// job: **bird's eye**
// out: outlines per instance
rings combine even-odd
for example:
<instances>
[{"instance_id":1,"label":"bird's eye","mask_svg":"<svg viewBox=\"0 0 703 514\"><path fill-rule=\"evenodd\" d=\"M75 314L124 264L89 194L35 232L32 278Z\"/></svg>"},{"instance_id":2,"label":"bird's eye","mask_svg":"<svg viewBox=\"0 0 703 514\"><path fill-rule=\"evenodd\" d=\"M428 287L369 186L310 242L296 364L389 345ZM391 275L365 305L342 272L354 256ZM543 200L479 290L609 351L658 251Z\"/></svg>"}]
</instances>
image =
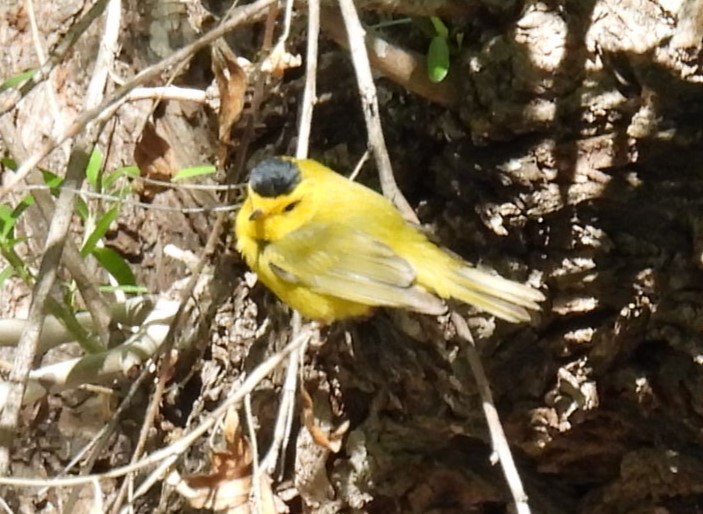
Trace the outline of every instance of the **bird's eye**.
<instances>
[{"instance_id":1,"label":"bird's eye","mask_svg":"<svg viewBox=\"0 0 703 514\"><path fill-rule=\"evenodd\" d=\"M299 201L293 201L284 207L283 211L287 213L292 211L299 203Z\"/></svg>"}]
</instances>

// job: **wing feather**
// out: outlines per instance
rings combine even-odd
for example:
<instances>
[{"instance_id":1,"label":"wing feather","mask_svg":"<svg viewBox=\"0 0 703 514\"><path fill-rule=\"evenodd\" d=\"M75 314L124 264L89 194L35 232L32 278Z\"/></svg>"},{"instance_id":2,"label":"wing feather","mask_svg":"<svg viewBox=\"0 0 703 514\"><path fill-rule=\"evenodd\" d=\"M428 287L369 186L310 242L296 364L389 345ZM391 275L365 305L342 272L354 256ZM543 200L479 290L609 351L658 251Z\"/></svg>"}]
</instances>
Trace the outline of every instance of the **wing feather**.
<instances>
[{"instance_id":1,"label":"wing feather","mask_svg":"<svg viewBox=\"0 0 703 514\"><path fill-rule=\"evenodd\" d=\"M342 224L332 223L312 222L267 246L264 252L264 259L270 264L270 268L281 280L310 288L320 293L368 305L408 308L420 312L437 315L445 312L446 308L442 301L426 290L415 284L416 272L410 263L398 255L387 245L364 232Z\"/></svg>"}]
</instances>

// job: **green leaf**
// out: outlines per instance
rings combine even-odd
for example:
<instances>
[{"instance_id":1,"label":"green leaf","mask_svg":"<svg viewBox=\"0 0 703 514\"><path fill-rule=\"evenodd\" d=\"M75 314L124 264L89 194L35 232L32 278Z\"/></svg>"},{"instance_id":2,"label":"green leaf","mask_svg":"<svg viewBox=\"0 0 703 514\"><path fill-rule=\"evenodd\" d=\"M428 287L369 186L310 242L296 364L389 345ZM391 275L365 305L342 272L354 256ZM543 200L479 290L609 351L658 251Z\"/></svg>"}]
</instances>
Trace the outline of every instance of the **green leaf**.
<instances>
[{"instance_id":1,"label":"green leaf","mask_svg":"<svg viewBox=\"0 0 703 514\"><path fill-rule=\"evenodd\" d=\"M36 73L37 69L31 69L26 71L25 71L18 74L5 80L0 86L0 92L4 91L8 89L17 87L24 82L29 79Z\"/></svg>"},{"instance_id":2,"label":"green leaf","mask_svg":"<svg viewBox=\"0 0 703 514\"><path fill-rule=\"evenodd\" d=\"M44 183L49 187L52 195L56 197L59 193L59 189L63 182L63 178L50 171L45 169L41 169L42 174Z\"/></svg>"},{"instance_id":3,"label":"green leaf","mask_svg":"<svg viewBox=\"0 0 703 514\"><path fill-rule=\"evenodd\" d=\"M109 190L118 179L124 176L131 177L139 177L140 173L139 169L135 166L129 166L125 167L122 167L108 173L105 173L103 177L103 190Z\"/></svg>"},{"instance_id":4,"label":"green leaf","mask_svg":"<svg viewBox=\"0 0 703 514\"><path fill-rule=\"evenodd\" d=\"M109 228L110 224L116 219L119 213L119 206L115 206L110 209L98 220L94 229L85 242L80 250L81 256L85 257L93 253L96 248L98 242L102 239Z\"/></svg>"},{"instance_id":5,"label":"green leaf","mask_svg":"<svg viewBox=\"0 0 703 514\"><path fill-rule=\"evenodd\" d=\"M5 280L9 278L14 274L14 269L10 266L6 267L0 271L0 289L1 289Z\"/></svg>"},{"instance_id":6,"label":"green leaf","mask_svg":"<svg viewBox=\"0 0 703 514\"><path fill-rule=\"evenodd\" d=\"M15 171L17 170L18 166L17 162L13 159L9 157L2 157L4 158L0 159L0 164L1 164L5 167L9 168L10 170Z\"/></svg>"},{"instance_id":7,"label":"green leaf","mask_svg":"<svg viewBox=\"0 0 703 514\"><path fill-rule=\"evenodd\" d=\"M212 165L203 165L187 168L181 169L173 176L172 181L175 182L189 178L199 176L212 174L216 171L216 167Z\"/></svg>"},{"instance_id":8,"label":"green leaf","mask_svg":"<svg viewBox=\"0 0 703 514\"><path fill-rule=\"evenodd\" d=\"M131 294L144 294L148 292L147 288L143 286L129 285L116 286L108 285L100 286L99 289L102 292L111 292L120 291Z\"/></svg>"},{"instance_id":9,"label":"green leaf","mask_svg":"<svg viewBox=\"0 0 703 514\"><path fill-rule=\"evenodd\" d=\"M101 248L97 247L93 249L92 254L97 260L117 281L122 286L136 286L136 280L127 262L116 252L109 248L103 247Z\"/></svg>"},{"instance_id":10,"label":"green leaf","mask_svg":"<svg viewBox=\"0 0 703 514\"><path fill-rule=\"evenodd\" d=\"M16 222L16 218L13 217L13 210L8 206L4 204L0 204L0 241L6 240L8 236L11 232Z\"/></svg>"},{"instance_id":11,"label":"green leaf","mask_svg":"<svg viewBox=\"0 0 703 514\"><path fill-rule=\"evenodd\" d=\"M98 147L94 147L89 158L88 163L86 167L86 178L88 182L93 188L98 189L98 182L100 177L100 173L102 166L103 161L103 157Z\"/></svg>"},{"instance_id":12,"label":"green leaf","mask_svg":"<svg viewBox=\"0 0 703 514\"><path fill-rule=\"evenodd\" d=\"M0 241L6 241L11 235L16 223L24 211L35 203L34 199L31 195L27 195L10 211L9 207L3 204L0 204Z\"/></svg>"},{"instance_id":13,"label":"green leaf","mask_svg":"<svg viewBox=\"0 0 703 514\"><path fill-rule=\"evenodd\" d=\"M87 203L80 196L76 196L75 205L75 211L84 223L89 219L89 209Z\"/></svg>"},{"instance_id":14,"label":"green leaf","mask_svg":"<svg viewBox=\"0 0 703 514\"><path fill-rule=\"evenodd\" d=\"M431 81L435 83L441 82L447 75L449 70L450 60L449 49L446 38L437 36L432 39L428 52L427 59L428 75Z\"/></svg>"},{"instance_id":15,"label":"green leaf","mask_svg":"<svg viewBox=\"0 0 703 514\"><path fill-rule=\"evenodd\" d=\"M449 31L447 27L439 17L433 17L435 16L429 18L436 32L436 35L445 39L447 39L449 35Z\"/></svg>"}]
</instances>

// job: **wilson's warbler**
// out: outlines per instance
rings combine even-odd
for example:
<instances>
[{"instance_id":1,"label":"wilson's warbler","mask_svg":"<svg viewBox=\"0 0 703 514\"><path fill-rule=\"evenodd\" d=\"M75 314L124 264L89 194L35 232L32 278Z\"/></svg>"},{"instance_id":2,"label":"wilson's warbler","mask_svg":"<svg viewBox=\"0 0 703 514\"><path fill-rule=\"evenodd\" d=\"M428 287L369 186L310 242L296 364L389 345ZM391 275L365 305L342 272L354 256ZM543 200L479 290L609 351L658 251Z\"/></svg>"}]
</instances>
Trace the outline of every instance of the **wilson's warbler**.
<instances>
[{"instance_id":1,"label":"wilson's warbler","mask_svg":"<svg viewBox=\"0 0 703 514\"><path fill-rule=\"evenodd\" d=\"M308 318L326 323L345 318L367 315L375 306L396 307L434 315L445 313L446 307L440 298L455 298L509 321L516 322L529 320L528 309L537 310L544 295L535 289L477 269L433 244L426 236L404 220L392 204L377 192L344 177L315 161L283 157L264 160L252 170L248 185L248 196L236 218L237 248L262 282L282 300Z\"/></svg>"}]
</instances>

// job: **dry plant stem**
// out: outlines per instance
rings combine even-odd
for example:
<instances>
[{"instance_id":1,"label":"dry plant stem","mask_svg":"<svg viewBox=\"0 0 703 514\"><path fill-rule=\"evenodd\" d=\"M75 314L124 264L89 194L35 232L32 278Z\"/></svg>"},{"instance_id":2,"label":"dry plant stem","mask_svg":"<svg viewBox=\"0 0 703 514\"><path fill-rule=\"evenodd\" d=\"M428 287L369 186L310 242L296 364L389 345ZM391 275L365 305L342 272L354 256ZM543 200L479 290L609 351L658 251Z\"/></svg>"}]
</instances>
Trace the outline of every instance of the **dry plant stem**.
<instances>
[{"instance_id":1,"label":"dry plant stem","mask_svg":"<svg viewBox=\"0 0 703 514\"><path fill-rule=\"evenodd\" d=\"M395 182L389 155L385 143L379 115L378 101L369 62L364 43L365 34L352 0L339 0L340 7L346 28L351 55L357 79L366 124L368 133L369 145L374 156L379 173L381 185L384 195L392 201L408 221L419 224L417 217Z\"/></svg>"},{"instance_id":2,"label":"dry plant stem","mask_svg":"<svg viewBox=\"0 0 703 514\"><path fill-rule=\"evenodd\" d=\"M0 475L6 474L9 469L10 459L10 449L18 423L19 414L30 370L37 353L46 302L54 283L66 240L75 202L74 195L63 190L59 196L47 237L44 254L40 266L38 278L34 288L27 326L23 332L18 344L15 359L16 367L10 374L8 392L0 418ZM86 95L85 108L89 110L99 103L102 98L107 78L107 68L111 67L114 57L114 50L119 32L119 0L109 0L113 5L106 20L106 29L101 47ZM92 129L83 134L76 142L70 156L64 182L70 188L80 188L88 160L88 156L99 135L98 127L94 124ZM109 27L114 21L115 11L114 4L117 4L117 27ZM108 334L103 334L106 340Z\"/></svg>"},{"instance_id":3,"label":"dry plant stem","mask_svg":"<svg viewBox=\"0 0 703 514\"><path fill-rule=\"evenodd\" d=\"M8 514L15 514L3 498L3 497L0 496L0 506L5 513Z\"/></svg>"},{"instance_id":4,"label":"dry plant stem","mask_svg":"<svg viewBox=\"0 0 703 514\"><path fill-rule=\"evenodd\" d=\"M67 192L61 192L57 202L56 211L48 233L37 281L33 290L32 301L28 317L28 323L20 338L15 356L16 366L10 374L8 392L0 418L0 475L6 474L9 468L9 452L17 425L22 399L26 386L28 375L37 352L41 329L45 312L45 304L55 280L67 233L72 216L74 195ZM82 173L88 160L87 155L81 152L75 152L69 162L65 182L74 187L79 187L82 177Z\"/></svg>"},{"instance_id":5,"label":"dry plant stem","mask_svg":"<svg viewBox=\"0 0 703 514\"><path fill-rule=\"evenodd\" d=\"M133 89L127 97L127 101L154 100L164 100L185 101L203 104L208 100L206 91L192 88L186 88L170 85L171 86L151 87L142 87Z\"/></svg>"},{"instance_id":6,"label":"dry plant stem","mask_svg":"<svg viewBox=\"0 0 703 514\"><path fill-rule=\"evenodd\" d=\"M177 441L134 464L116 468L101 474L82 477L71 477L48 479L37 479L0 476L0 485L6 485L22 487L60 487L80 485L90 483L94 480L103 480L121 477L141 470L159 463L168 458L181 455L199 438L214 426L226 413L233 406L238 405L245 395L251 393L265 377L284 362L291 353L307 342L312 333L312 329L304 326L302 332L284 348L267 359L250 373L241 385L233 389L220 406L218 407L195 428Z\"/></svg>"},{"instance_id":7,"label":"dry plant stem","mask_svg":"<svg viewBox=\"0 0 703 514\"><path fill-rule=\"evenodd\" d=\"M61 41L52 52L47 62L42 65L33 76L33 77L18 88L9 90L5 96L7 96L0 107L0 117L16 106L17 103L35 87L48 78L53 68L61 62L64 57L77 41L87 30L90 25L96 18L100 16L109 0L97 0L85 15L69 28L66 34Z\"/></svg>"},{"instance_id":8,"label":"dry plant stem","mask_svg":"<svg viewBox=\"0 0 703 514\"><path fill-rule=\"evenodd\" d=\"M371 66L389 79L406 89L430 101L446 107L454 107L458 101L458 87L451 72L440 84L431 82L427 74L427 68L426 57L419 53L407 50L373 34L367 33L365 37L365 44ZM322 26L326 33L339 45L349 49L349 42L345 33L344 22L336 10L329 8L323 8L321 12L321 20Z\"/></svg>"},{"instance_id":9,"label":"dry plant stem","mask_svg":"<svg viewBox=\"0 0 703 514\"><path fill-rule=\"evenodd\" d=\"M0 199L4 196L30 173L38 163L59 145L69 138L77 135L90 123L97 121L102 121L110 117L125 100L130 91L136 87L155 79L166 69L187 59L212 42L243 23L252 21L267 7L277 0L259 0L256 2L236 9L230 18L223 21L216 27L192 43L175 52L163 60L139 73L135 77L113 92L97 107L85 110L59 137L46 143L23 162L7 185L0 187Z\"/></svg>"},{"instance_id":10,"label":"dry plant stem","mask_svg":"<svg viewBox=\"0 0 703 514\"><path fill-rule=\"evenodd\" d=\"M316 101L316 80L318 53L318 45L320 25L320 11L319 0L308 0L308 18L305 86L303 94L296 152L296 158L300 159L307 158L309 149L309 143L314 105Z\"/></svg>"},{"instance_id":11,"label":"dry plant stem","mask_svg":"<svg viewBox=\"0 0 703 514\"><path fill-rule=\"evenodd\" d=\"M357 163L354 169L350 175L348 180L355 181L369 157L369 153L368 149L367 149Z\"/></svg>"},{"instance_id":12,"label":"dry plant stem","mask_svg":"<svg viewBox=\"0 0 703 514\"><path fill-rule=\"evenodd\" d=\"M493 450L498 457L507 483L513 497L517 514L530 514L529 504L506 437L492 397L490 386L469 328L464 319L457 312L451 312L451 319L459 336L467 343L464 347L469 365L476 380L491 438Z\"/></svg>"},{"instance_id":13,"label":"dry plant stem","mask_svg":"<svg viewBox=\"0 0 703 514\"><path fill-rule=\"evenodd\" d=\"M259 455L256 427L254 421L251 400L251 394L249 394L244 397L244 407L246 424L249 437L249 444L251 449L252 459L252 474L256 482L260 476ZM261 494L260 487L254 487L253 490L254 512L259 512L259 507L261 504Z\"/></svg>"},{"instance_id":14,"label":"dry plant stem","mask_svg":"<svg viewBox=\"0 0 703 514\"><path fill-rule=\"evenodd\" d=\"M146 377L152 375L145 368L132 384L128 393L118 409L111 417L109 422L91 440L86 446L72 461L64 470L64 474L68 471L78 462L82 459L84 454L89 453L85 462L82 466L79 474L84 476L88 474L93 467L99 456L107 444L109 437L114 431L119 420L139 388ZM74 489L63 509L64 512L72 512L76 500L81 489ZM106 512L102 508L99 512Z\"/></svg>"},{"instance_id":15,"label":"dry plant stem","mask_svg":"<svg viewBox=\"0 0 703 514\"><path fill-rule=\"evenodd\" d=\"M279 407L271 445L266 455L260 463L260 470L270 475L275 470L279 455L285 455L285 448L288 442L294 414L296 385L300 357L297 351L290 354L286 368L286 375L281 393ZM296 339L302 330L302 321L299 313L294 311L292 319L292 339ZM282 458L279 470L284 468Z\"/></svg>"}]
</instances>

